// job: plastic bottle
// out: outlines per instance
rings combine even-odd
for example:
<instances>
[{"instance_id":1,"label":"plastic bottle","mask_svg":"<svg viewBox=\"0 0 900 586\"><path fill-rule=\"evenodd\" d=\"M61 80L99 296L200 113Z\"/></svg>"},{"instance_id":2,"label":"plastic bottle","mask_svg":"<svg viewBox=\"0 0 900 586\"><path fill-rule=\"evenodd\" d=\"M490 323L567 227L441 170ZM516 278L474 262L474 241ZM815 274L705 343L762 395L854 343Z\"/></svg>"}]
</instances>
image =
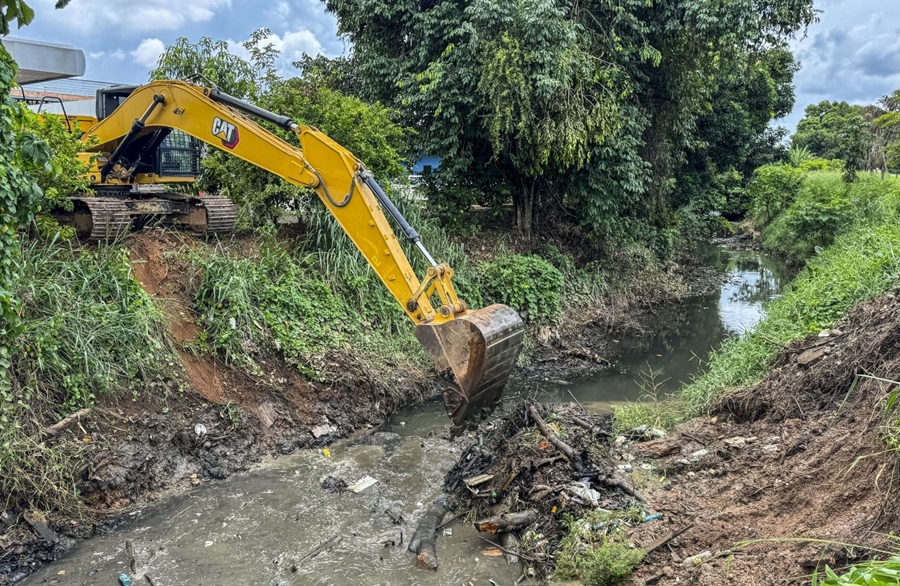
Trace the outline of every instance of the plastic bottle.
<instances>
[{"instance_id":1,"label":"plastic bottle","mask_svg":"<svg viewBox=\"0 0 900 586\"><path fill-rule=\"evenodd\" d=\"M712 553L709 551L705 551L693 556L687 558L682 562L681 566L686 568L693 567L701 565L706 561L712 558Z\"/></svg>"}]
</instances>

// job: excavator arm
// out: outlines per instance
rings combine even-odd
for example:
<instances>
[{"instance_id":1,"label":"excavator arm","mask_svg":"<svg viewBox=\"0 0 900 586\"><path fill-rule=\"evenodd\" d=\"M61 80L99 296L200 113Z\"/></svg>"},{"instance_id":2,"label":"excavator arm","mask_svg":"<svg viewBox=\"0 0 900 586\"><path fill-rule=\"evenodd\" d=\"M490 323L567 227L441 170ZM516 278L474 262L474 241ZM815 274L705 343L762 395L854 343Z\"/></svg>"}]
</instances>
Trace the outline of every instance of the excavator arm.
<instances>
[{"instance_id":1,"label":"excavator arm","mask_svg":"<svg viewBox=\"0 0 900 586\"><path fill-rule=\"evenodd\" d=\"M181 81L156 81L135 89L113 113L85 133L86 150L110 155L99 160L94 171L105 182L111 176L127 181L127 165L120 155L134 141L156 129L176 129L272 173L292 184L312 188L416 326L416 335L433 358L439 371L449 375L450 385L443 393L445 407L456 424L478 419L496 405L521 349L524 326L518 314L504 304L473 311L457 296L452 281L455 272L446 264L436 262L412 228L359 159L320 131L213 89ZM389 214L406 237L425 258L429 266L422 280L416 275L384 213ZM301 148L295 147L256 123L251 116L295 133Z\"/></svg>"}]
</instances>

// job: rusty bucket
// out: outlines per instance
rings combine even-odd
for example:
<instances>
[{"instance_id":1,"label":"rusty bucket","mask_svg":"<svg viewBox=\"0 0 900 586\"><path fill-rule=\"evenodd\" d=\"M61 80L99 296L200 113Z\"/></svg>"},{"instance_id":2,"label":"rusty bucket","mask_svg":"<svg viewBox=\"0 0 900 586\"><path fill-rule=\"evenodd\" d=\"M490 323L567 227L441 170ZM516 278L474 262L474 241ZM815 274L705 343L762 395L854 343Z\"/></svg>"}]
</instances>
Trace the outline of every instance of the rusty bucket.
<instances>
[{"instance_id":1,"label":"rusty bucket","mask_svg":"<svg viewBox=\"0 0 900 586\"><path fill-rule=\"evenodd\" d=\"M470 311L464 315L440 324L422 324L416 327L416 336L433 358L438 371L451 377L453 384L443 392L444 403L448 414L456 425L479 421L494 409L501 397L508 378L517 361L524 339L524 323L518 314L508 306L497 304L478 310Z\"/></svg>"}]
</instances>

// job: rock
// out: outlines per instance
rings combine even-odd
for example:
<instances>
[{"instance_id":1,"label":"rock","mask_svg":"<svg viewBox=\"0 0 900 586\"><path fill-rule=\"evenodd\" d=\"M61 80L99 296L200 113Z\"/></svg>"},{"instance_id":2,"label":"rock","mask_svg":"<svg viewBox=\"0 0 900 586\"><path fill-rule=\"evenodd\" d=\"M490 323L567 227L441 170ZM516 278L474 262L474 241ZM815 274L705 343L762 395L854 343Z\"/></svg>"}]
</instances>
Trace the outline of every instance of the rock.
<instances>
[{"instance_id":1,"label":"rock","mask_svg":"<svg viewBox=\"0 0 900 586\"><path fill-rule=\"evenodd\" d=\"M345 480L330 475L321 481L321 487L328 492L339 494L348 491L348 486Z\"/></svg>"},{"instance_id":2,"label":"rock","mask_svg":"<svg viewBox=\"0 0 900 586\"><path fill-rule=\"evenodd\" d=\"M15 513L11 510L7 510L0 513L0 522L7 526L11 526L15 525L17 517Z\"/></svg>"},{"instance_id":3,"label":"rock","mask_svg":"<svg viewBox=\"0 0 900 586\"><path fill-rule=\"evenodd\" d=\"M667 439L659 439L643 443L636 444L633 449L635 453L641 456L652 458L661 458L676 453L680 451L680 445Z\"/></svg>"},{"instance_id":4,"label":"rock","mask_svg":"<svg viewBox=\"0 0 900 586\"><path fill-rule=\"evenodd\" d=\"M314 438L318 439L326 435L332 434L337 431L335 427L329 424L322 424L315 426L310 430Z\"/></svg>"},{"instance_id":5,"label":"rock","mask_svg":"<svg viewBox=\"0 0 900 586\"><path fill-rule=\"evenodd\" d=\"M295 439L291 438L280 438L276 443L276 447L279 453L283 455L287 455L293 453L297 448L297 443Z\"/></svg>"},{"instance_id":6,"label":"rock","mask_svg":"<svg viewBox=\"0 0 900 586\"><path fill-rule=\"evenodd\" d=\"M624 445L627 441L627 437L620 435L615 439L614 444L615 446L620 447Z\"/></svg>"},{"instance_id":7,"label":"rock","mask_svg":"<svg viewBox=\"0 0 900 586\"><path fill-rule=\"evenodd\" d=\"M195 434L199 437L205 435L207 432L207 428L204 424L200 423L199 423L194 426L194 428Z\"/></svg>"},{"instance_id":8,"label":"rock","mask_svg":"<svg viewBox=\"0 0 900 586\"><path fill-rule=\"evenodd\" d=\"M730 447L737 448L739 449L745 447L745 445L753 442L759 439L755 436L751 437L745 437L738 436L724 440L724 443Z\"/></svg>"},{"instance_id":9,"label":"rock","mask_svg":"<svg viewBox=\"0 0 900 586\"><path fill-rule=\"evenodd\" d=\"M777 452L778 450L779 449L777 445L773 444L770 444L763 446L762 449L764 452L773 453Z\"/></svg>"},{"instance_id":10,"label":"rock","mask_svg":"<svg viewBox=\"0 0 900 586\"><path fill-rule=\"evenodd\" d=\"M709 454L709 450L707 449L703 449L695 451L690 455L691 459L696 461L705 456Z\"/></svg>"},{"instance_id":11,"label":"rock","mask_svg":"<svg viewBox=\"0 0 900 586\"><path fill-rule=\"evenodd\" d=\"M382 446L389 442L398 441L401 439L401 435L391 432L380 431L373 434L362 436L359 440L355 442L355 445L369 445Z\"/></svg>"},{"instance_id":12,"label":"rock","mask_svg":"<svg viewBox=\"0 0 900 586\"><path fill-rule=\"evenodd\" d=\"M827 329L821 331L818 335L819 338L826 338L832 336L832 331Z\"/></svg>"},{"instance_id":13,"label":"rock","mask_svg":"<svg viewBox=\"0 0 900 586\"><path fill-rule=\"evenodd\" d=\"M803 367L807 367L815 363L826 355L825 348L817 348L815 349L811 349L804 352L797 357L797 364Z\"/></svg>"},{"instance_id":14,"label":"rock","mask_svg":"<svg viewBox=\"0 0 900 586\"><path fill-rule=\"evenodd\" d=\"M656 428L651 428L647 433L648 436L653 438L658 439L666 438L668 435L666 431Z\"/></svg>"}]
</instances>

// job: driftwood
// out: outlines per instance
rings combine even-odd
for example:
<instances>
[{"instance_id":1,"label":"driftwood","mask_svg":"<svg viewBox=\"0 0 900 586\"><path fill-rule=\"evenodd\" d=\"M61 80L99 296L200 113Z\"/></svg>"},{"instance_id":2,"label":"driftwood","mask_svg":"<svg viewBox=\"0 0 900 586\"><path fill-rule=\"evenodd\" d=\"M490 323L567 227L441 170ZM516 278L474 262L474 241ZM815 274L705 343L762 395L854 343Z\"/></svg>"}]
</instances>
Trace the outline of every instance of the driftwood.
<instances>
[{"instance_id":1,"label":"driftwood","mask_svg":"<svg viewBox=\"0 0 900 586\"><path fill-rule=\"evenodd\" d=\"M538 517L538 512L535 510L527 510L520 512L503 514L480 521L474 523L475 528L481 533L494 534L516 531L523 529L534 523Z\"/></svg>"},{"instance_id":2,"label":"driftwood","mask_svg":"<svg viewBox=\"0 0 900 586\"><path fill-rule=\"evenodd\" d=\"M310 550L305 554L296 562L292 565L292 571L297 571L297 565L306 560L315 557L324 551L328 550L339 544L344 538L340 536L335 536L321 543Z\"/></svg>"},{"instance_id":3,"label":"driftwood","mask_svg":"<svg viewBox=\"0 0 900 586\"><path fill-rule=\"evenodd\" d=\"M612 437L612 434L604 429L602 429L595 425L593 425L589 422L577 417L572 416L571 420L574 424L587 430L594 434L601 435L608 437Z\"/></svg>"},{"instance_id":4,"label":"driftwood","mask_svg":"<svg viewBox=\"0 0 900 586\"><path fill-rule=\"evenodd\" d=\"M70 415L58 422L44 429L38 433L38 437L55 437L79 420L89 415L91 411L89 408L84 408Z\"/></svg>"},{"instance_id":5,"label":"driftwood","mask_svg":"<svg viewBox=\"0 0 900 586\"><path fill-rule=\"evenodd\" d=\"M514 532L509 532L501 534L501 543L505 551L508 565L518 564L520 560L518 554L520 542L517 536Z\"/></svg>"},{"instance_id":6,"label":"driftwood","mask_svg":"<svg viewBox=\"0 0 900 586\"><path fill-rule=\"evenodd\" d=\"M627 481L620 477L608 477L602 481L605 486L612 488L617 488L643 503L647 503L647 499L639 492L630 485Z\"/></svg>"},{"instance_id":7,"label":"driftwood","mask_svg":"<svg viewBox=\"0 0 900 586\"><path fill-rule=\"evenodd\" d=\"M411 539L408 550L417 555L417 567L428 570L436 571L438 567L435 542L437 535L437 529L448 509L446 501L437 498L432 504L420 521Z\"/></svg>"},{"instance_id":8,"label":"driftwood","mask_svg":"<svg viewBox=\"0 0 900 586\"><path fill-rule=\"evenodd\" d=\"M547 439L549 443L556 447L559 452L570 462L577 476L585 476L589 472L586 468L580 454L576 450L566 443L558 438L552 430L542 418L535 407L532 405L528 407L530 414L535 424L541 432Z\"/></svg>"}]
</instances>

